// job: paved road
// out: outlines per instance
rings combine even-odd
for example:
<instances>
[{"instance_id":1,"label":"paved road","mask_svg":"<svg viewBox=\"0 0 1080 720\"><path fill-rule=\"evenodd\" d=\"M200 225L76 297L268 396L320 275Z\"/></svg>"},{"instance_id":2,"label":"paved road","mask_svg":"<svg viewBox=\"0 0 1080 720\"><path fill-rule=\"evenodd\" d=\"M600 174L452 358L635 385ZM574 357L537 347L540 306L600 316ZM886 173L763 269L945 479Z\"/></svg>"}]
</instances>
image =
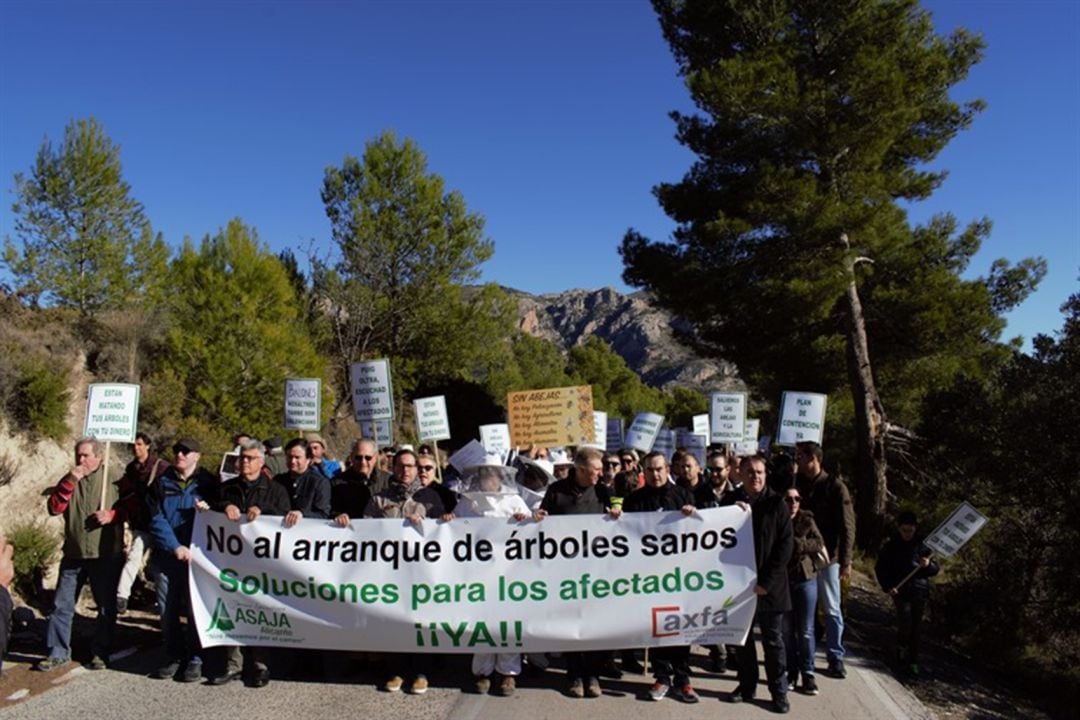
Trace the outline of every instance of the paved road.
<instances>
[{"instance_id":1,"label":"paved road","mask_svg":"<svg viewBox=\"0 0 1080 720\"><path fill-rule=\"evenodd\" d=\"M145 652L122 659L110 670L89 673L73 663L70 670L59 670L51 690L1 711L2 720L108 720L131 717L154 720L217 718L282 718L298 720L314 717L348 717L420 720L451 718L455 720L540 720L546 718L564 720L586 712L591 720L626 720L629 713L648 712L650 720L684 720L698 718L733 720L773 717L764 700L769 694L762 684L759 704L730 705L725 699L735 683L732 673L722 676L701 671L693 681L702 699L697 705L687 705L669 698L657 703L640 698L652 681L643 675L627 675L621 680L604 680L604 696L596 699L573 699L563 695L563 673L553 670L535 678L522 678L521 689L511 698L480 696L460 690L469 680L464 657L449 658L446 670L432 678L433 687L424 697L377 691L373 674L365 673L344 682L305 682L275 679L265 689L249 689L236 682L223 688L150 679L146 674L161 660L156 652ZM932 720L932 714L882 667L850 658L848 679L840 681L818 675L821 694L815 697L791 693L792 717L809 720L841 719Z\"/></svg>"}]
</instances>

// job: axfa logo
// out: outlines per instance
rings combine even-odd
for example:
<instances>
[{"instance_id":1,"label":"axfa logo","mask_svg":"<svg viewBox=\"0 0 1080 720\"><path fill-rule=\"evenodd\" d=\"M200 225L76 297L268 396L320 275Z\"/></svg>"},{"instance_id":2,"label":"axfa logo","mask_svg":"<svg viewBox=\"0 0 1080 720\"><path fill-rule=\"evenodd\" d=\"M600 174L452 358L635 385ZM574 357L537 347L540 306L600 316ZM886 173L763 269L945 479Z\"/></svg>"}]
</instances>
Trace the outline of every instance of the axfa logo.
<instances>
[{"instance_id":1,"label":"axfa logo","mask_svg":"<svg viewBox=\"0 0 1080 720\"><path fill-rule=\"evenodd\" d=\"M238 607L230 614L229 607L218 597L206 632L216 630L227 632L234 630L238 624L259 626L265 628L289 628L291 625L287 615L281 612L267 611L259 608L247 607Z\"/></svg>"},{"instance_id":2,"label":"axfa logo","mask_svg":"<svg viewBox=\"0 0 1080 720\"><path fill-rule=\"evenodd\" d=\"M689 630L702 630L713 627L720 627L728 624L728 614L726 609L713 609L710 605L698 612L683 612L681 606L666 606L651 608L652 620L652 637L665 637L678 635Z\"/></svg>"}]
</instances>

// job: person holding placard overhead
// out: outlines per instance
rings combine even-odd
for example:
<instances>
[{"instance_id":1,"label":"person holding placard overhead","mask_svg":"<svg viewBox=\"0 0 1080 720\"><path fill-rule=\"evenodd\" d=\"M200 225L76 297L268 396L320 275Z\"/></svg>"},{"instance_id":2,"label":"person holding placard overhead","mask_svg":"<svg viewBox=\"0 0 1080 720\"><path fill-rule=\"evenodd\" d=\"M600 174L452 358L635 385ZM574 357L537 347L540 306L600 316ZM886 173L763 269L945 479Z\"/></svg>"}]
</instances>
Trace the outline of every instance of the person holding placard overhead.
<instances>
[{"instance_id":1,"label":"person holding placard overhead","mask_svg":"<svg viewBox=\"0 0 1080 720\"><path fill-rule=\"evenodd\" d=\"M796 446L797 488L802 499L802 506L811 512L825 541L825 549L831 562L820 570L817 577L819 602L823 603L825 615L826 647L829 674L838 680L846 677L842 639L844 625L841 607L841 578L850 577L855 537L855 516L850 493L841 479L831 477L822 468L823 451L817 442L801 442Z\"/></svg>"},{"instance_id":2,"label":"person holding placard overhead","mask_svg":"<svg viewBox=\"0 0 1080 720\"><path fill-rule=\"evenodd\" d=\"M85 666L91 670L104 669L112 642L116 618L116 590L123 561L123 529L134 494L127 488L124 476L115 481L107 481L103 459L103 445L93 437L79 439L75 445L75 464L50 492L46 505L50 515L63 515L64 532L63 551L54 599L54 609L49 618L46 639L48 655L35 666L39 671L50 671L67 663L71 658L70 638L78 592L84 580L89 580L98 612L91 659Z\"/></svg>"}]
</instances>

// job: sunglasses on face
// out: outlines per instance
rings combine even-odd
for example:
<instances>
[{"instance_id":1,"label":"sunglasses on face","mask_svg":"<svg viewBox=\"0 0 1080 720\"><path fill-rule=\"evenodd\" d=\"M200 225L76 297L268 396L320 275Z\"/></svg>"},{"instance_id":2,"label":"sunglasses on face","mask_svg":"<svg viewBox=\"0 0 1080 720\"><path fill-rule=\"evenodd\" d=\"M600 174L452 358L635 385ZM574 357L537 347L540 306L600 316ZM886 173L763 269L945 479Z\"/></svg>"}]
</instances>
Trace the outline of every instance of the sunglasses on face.
<instances>
[{"instance_id":1,"label":"sunglasses on face","mask_svg":"<svg viewBox=\"0 0 1080 720\"><path fill-rule=\"evenodd\" d=\"M784 501L789 504L796 504L801 503L801 497L797 496L785 496Z\"/></svg>"},{"instance_id":2,"label":"sunglasses on face","mask_svg":"<svg viewBox=\"0 0 1080 720\"><path fill-rule=\"evenodd\" d=\"M621 463L620 461L608 461L604 463L605 468L606 467L619 467Z\"/></svg>"},{"instance_id":3,"label":"sunglasses on face","mask_svg":"<svg viewBox=\"0 0 1080 720\"><path fill-rule=\"evenodd\" d=\"M418 470L422 472L432 472L436 469L434 465L418 465Z\"/></svg>"},{"instance_id":4,"label":"sunglasses on face","mask_svg":"<svg viewBox=\"0 0 1080 720\"><path fill-rule=\"evenodd\" d=\"M366 461L370 462L370 461L374 460L374 456L368 455L357 455L352 458L356 461Z\"/></svg>"}]
</instances>

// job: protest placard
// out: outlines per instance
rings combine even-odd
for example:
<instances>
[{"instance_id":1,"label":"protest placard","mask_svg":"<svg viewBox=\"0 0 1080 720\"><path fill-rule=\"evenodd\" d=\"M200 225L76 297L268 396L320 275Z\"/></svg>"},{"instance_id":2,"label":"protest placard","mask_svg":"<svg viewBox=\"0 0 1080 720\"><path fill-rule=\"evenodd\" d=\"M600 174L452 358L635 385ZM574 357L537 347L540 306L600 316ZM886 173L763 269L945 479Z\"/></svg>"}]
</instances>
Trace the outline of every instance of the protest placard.
<instances>
[{"instance_id":1,"label":"protest placard","mask_svg":"<svg viewBox=\"0 0 1080 720\"><path fill-rule=\"evenodd\" d=\"M445 399L443 395L414 400L419 441L424 442L446 440L451 438L449 422Z\"/></svg>"},{"instance_id":2,"label":"protest placard","mask_svg":"<svg viewBox=\"0 0 1080 720\"><path fill-rule=\"evenodd\" d=\"M606 440L607 438L606 449L611 452L618 452L623 448L624 420L621 418L610 418L609 416L607 423Z\"/></svg>"},{"instance_id":3,"label":"protest placard","mask_svg":"<svg viewBox=\"0 0 1080 720\"><path fill-rule=\"evenodd\" d=\"M109 383L111 384L91 384L88 389L86 415L83 436L95 438L101 442L118 442L133 443L137 429L140 386L136 384Z\"/></svg>"},{"instance_id":4,"label":"protest placard","mask_svg":"<svg viewBox=\"0 0 1080 720\"><path fill-rule=\"evenodd\" d=\"M359 422L360 429L362 438L367 439L374 440L380 447L385 446L394 445L393 426L391 419L385 419L383 420L363 421Z\"/></svg>"},{"instance_id":5,"label":"protest placard","mask_svg":"<svg viewBox=\"0 0 1080 720\"><path fill-rule=\"evenodd\" d=\"M285 380L284 397L284 427L288 429L307 430L319 430L321 426L321 379L309 379L291 378Z\"/></svg>"},{"instance_id":6,"label":"protest placard","mask_svg":"<svg viewBox=\"0 0 1080 720\"><path fill-rule=\"evenodd\" d=\"M594 440L583 445L593 447L606 451L607 443L607 413L600 411L593 411L594 423Z\"/></svg>"},{"instance_id":7,"label":"protest placard","mask_svg":"<svg viewBox=\"0 0 1080 720\"><path fill-rule=\"evenodd\" d=\"M781 402L781 411L776 444L783 446L793 446L800 442L810 441L822 443L823 431L827 401L827 396L823 394L804 392L783 392Z\"/></svg>"},{"instance_id":8,"label":"protest placard","mask_svg":"<svg viewBox=\"0 0 1080 720\"><path fill-rule=\"evenodd\" d=\"M460 473L464 473L465 469L469 467L481 464L485 461L486 453L485 446L476 440L470 440L467 444L451 455L448 459L449 464L453 466Z\"/></svg>"},{"instance_id":9,"label":"protest placard","mask_svg":"<svg viewBox=\"0 0 1080 720\"><path fill-rule=\"evenodd\" d=\"M687 433L679 442L679 447L685 447L698 461L699 467L706 468L706 450L709 443L707 435L703 434Z\"/></svg>"},{"instance_id":10,"label":"protest placard","mask_svg":"<svg viewBox=\"0 0 1080 720\"><path fill-rule=\"evenodd\" d=\"M650 452L663 425L664 419L663 415L649 412L638 412L626 433L623 445L628 448L632 448L646 453Z\"/></svg>"},{"instance_id":11,"label":"protest placard","mask_svg":"<svg viewBox=\"0 0 1080 720\"><path fill-rule=\"evenodd\" d=\"M692 432L695 434L699 434L707 437L711 434L710 427L709 413L705 413L692 416Z\"/></svg>"},{"instance_id":12,"label":"protest placard","mask_svg":"<svg viewBox=\"0 0 1080 720\"><path fill-rule=\"evenodd\" d=\"M394 418L393 397L389 362L386 358L364 362L350 364L350 376L355 420L359 423L369 420L390 419Z\"/></svg>"},{"instance_id":13,"label":"protest placard","mask_svg":"<svg viewBox=\"0 0 1080 720\"><path fill-rule=\"evenodd\" d=\"M757 419L747 419L745 425L744 440L734 444L734 453L739 456L747 456L756 454L759 450L758 445L758 437L760 430L760 421Z\"/></svg>"},{"instance_id":14,"label":"protest placard","mask_svg":"<svg viewBox=\"0 0 1080 720\"><path fill-rule=\"evenodd\" d=\"M665 426L660 429L657 434L651 450L651 452L657 452L661 454L670 461L671 458L676 448L674 431Z\"/></svg>"},{"instance_id":15,"label":"protest placard","mask_svg":"<svg viewBox=\"0 0 1080 720\"><path fill-rule=\"evenodd\" d=\"M508 393L508 416L512 444L517 447L525 447L531 444L546 447L592 443L594 439L594 424L591 386L581 386L522 391Z\"/></svg>"},{"instance_id":16,"label":"protest placard","mask_svg":"<svg viewBox=\"0 0 1080 720\"><path fill-rule=\"evenodd\" d=\"M714 443L733 443L742 441L745 430L747 394L738 392L712 392L710 396L710 440Z\"/></svg>"},{"instance_id":17,"label":"protest placard","mask_svg":"<svg viewBox=\"0 0 1080 720\"><path fill-rule=\"evenodd\" d=\"M491 452L497 453L504 457L512 447L510 437L509 426L505 423L493 424L483 425L479 427L480 435L480 440L485 449Z\"/></svg>"},{"instance_id":18,"label":"protest placard","mask_svg":"<svg viewBox=\"0 0 1080 720\"><path fill-rule=\"evenodd\" d=\"M986 524L987 518L967 502L963 502L939 527L925 539L924 543L927 547L945 557L953 555Z\"/></svg>"},{"instance_id":19,"label":"protest placard","mask_svg":"<svg viewBox=\"0 0 1080 720\"><path fill-rule=\"evenodd\" d=\"M517 523L499 518L454 519L451 523L425 520L418 528L401 520L365 520L345 529L317 519L301 519L293 528L285 528L278 517L263 516L251 522L233 523L217 512L198 513L192 541L191 596L194 623L203 646L244 645L423 653L527 652L597 650L621 647L744 643L754 614L756 574L750 513L731 507L702 510L687 518L678 512L627 513L615 522L578 514Z\"/></svg>"}]
</instances>

